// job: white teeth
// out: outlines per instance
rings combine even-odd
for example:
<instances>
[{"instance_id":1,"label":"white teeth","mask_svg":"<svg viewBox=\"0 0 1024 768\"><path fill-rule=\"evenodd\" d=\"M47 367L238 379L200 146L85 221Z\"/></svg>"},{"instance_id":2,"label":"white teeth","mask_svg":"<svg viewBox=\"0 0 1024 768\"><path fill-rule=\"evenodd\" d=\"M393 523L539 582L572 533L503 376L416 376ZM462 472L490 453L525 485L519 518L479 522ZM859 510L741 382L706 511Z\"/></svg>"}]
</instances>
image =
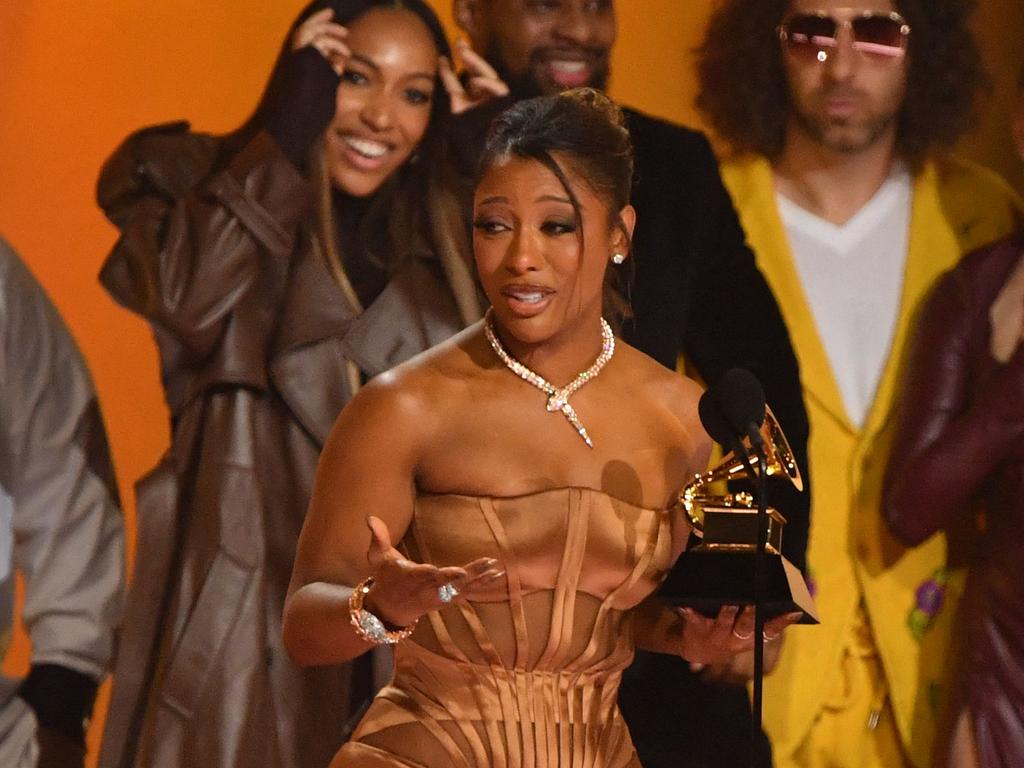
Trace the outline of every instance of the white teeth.
<instances>
[{"instance_id":1,"label":"white teeth","mask_svg":"<svg viewBox=\"0 0 1024 768\"><path fill-rule=\"evenodd\" d=\"M544 294L540 292L534 293L517 293L513 294L514 298L522 302L532 304L538 303L543 300Z\"/></svg>"},{"instance_id":2,"label":"white teeth","mask_svg":"<svg viewBox=\"0 0 1024 768\"><path fill-rule=\"evenodd\" d=\"M575 61L552 61L551 64L552 68L560 72L567 74L579 74L583 72L587 69L587 65L585 62Z\"/></svg>"},{"instance_id":3,"label":"white teeth","mask_svg":"<svg viewBox=\"0 0 1024 768\"><path fill-rule=\"evenodd\" d=\"M343 139L347 145L353 149L359 154L369 159L376 159L382 156L388 151L388 147L382 143L346 135Z\"/></svg>"}]
</instances>

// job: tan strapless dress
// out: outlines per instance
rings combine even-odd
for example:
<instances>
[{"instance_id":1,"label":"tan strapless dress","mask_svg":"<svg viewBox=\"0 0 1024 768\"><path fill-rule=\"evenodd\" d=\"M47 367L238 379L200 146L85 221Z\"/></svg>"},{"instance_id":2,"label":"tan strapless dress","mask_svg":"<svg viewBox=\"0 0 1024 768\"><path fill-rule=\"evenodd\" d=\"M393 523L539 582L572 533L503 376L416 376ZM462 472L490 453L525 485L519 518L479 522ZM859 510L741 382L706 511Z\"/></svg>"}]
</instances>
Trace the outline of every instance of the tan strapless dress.
<instances>
[{"instance_id":1,"label":"tan strapless dress","mask_svg":"<svg viewBox=\"0 0 1024 768\"><path fill-rule=\"evenodd\" d=\"M393 680L377 696L353 736L335 757L331 767L414 766L418 768L615 768L640 765L616 702L621 675L634 656L632 609L655 590L671 563L671 513L639 507L587 488L557 488L514 498L420 495L402 548L411 559L452 566L486 555L500 560L508 576L485 600L453 606L423 617L411 638L395 646L396 668Z\"/></svg>"}]
</instances>

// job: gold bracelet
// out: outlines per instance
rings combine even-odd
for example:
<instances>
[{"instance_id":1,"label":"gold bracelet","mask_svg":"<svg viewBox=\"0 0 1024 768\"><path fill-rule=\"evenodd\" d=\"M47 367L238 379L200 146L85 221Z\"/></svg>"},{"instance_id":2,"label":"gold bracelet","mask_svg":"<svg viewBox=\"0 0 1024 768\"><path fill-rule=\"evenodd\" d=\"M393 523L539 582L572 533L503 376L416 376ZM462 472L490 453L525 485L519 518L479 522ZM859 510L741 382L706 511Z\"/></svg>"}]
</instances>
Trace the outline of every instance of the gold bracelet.
<instances>
[{"instance_id":1,"label":"gold bracelet","mask_svg":"<svg viewBox=\"0 0 1024 768\"><path fill-rule=\"evenodd\" d=\"M388 630L380 618L363 608L364 600L374 582L374 577L369 577L353 588L349 601L350 620L358 636L365 641L377 645L384 644L393 645L411 636L419 619L413 621L410 625L396 630Z\"/></svg>"}]
</instances>

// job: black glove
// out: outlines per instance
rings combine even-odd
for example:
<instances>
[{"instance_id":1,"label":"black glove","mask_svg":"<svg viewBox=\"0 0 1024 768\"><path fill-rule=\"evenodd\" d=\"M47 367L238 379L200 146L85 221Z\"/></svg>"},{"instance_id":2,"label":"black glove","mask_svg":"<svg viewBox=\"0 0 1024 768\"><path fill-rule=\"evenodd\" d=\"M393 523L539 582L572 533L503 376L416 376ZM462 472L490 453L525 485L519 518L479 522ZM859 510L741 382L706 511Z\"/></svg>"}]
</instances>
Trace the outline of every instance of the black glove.
<instances>
[{"instance_id":1,"label":"black glove","mask_svg":"<svg viewBox=\"0 0 1024 768\"><path fill-rule=\"evenodd\" d=\"M39 755L35 768L83 768L85 761L86 751L84 745L77 743L70 739L63 733L50 728L38 727L36 735L36 739L39 749Z\"/></svg>"},{"instance_id":2,"label":"black glove","mask_svg":"<svg viewBox=\"0 0 1024 768\"><path fill-rule=\"evenodd\" d=\"M264 126L296 168L303 169L312 142L325 131L334 115L337 89L341 79L328 60L317 50L309 45L287 54L282 64L280 85L276 102L271 107Z\"/></svg>"},{"instance_id":3,"label":"black glove","mask_svg":"<svg viewBox=\"0 0 1024 768\"><path fill-rule=\"evenodd\" d=\"M32 665L30 673L18 689L18 694L33 710L40 728L61 734L70 743L84 748L84 723L92 710L98 684L89 676L62 666L51 664Z\"/></svg>"}]
</instances>

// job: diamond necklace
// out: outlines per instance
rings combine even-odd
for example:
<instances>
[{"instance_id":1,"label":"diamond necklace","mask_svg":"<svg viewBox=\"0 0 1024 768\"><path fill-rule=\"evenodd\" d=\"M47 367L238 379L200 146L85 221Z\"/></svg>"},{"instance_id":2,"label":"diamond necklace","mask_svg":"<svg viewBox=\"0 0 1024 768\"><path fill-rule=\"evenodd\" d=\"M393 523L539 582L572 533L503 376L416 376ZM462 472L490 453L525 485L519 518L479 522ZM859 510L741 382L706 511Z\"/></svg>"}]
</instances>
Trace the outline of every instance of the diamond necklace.
<instances>
[{"instance_id":1,"label":"diamond necklace","mask_svg":"<svg viewBox=\"0 0 1024 768\"><path fill-rule=\"evenodd\" d=\"M493 321L493 310L489 308L485 315L484 328L485 336L496 354L507 367L520 378L548 394L547 412L560 411L574 428L589 447L593 448L593 442L567 399L585 384L594 378L611 359L615 349L615 339L610 327L603 317L600 319L602 335L602 350L592 365L586 370L580 373L568 384L562 388L557 388L542 377L514 358L504 349L494 330Z\"/></svg>"}]
</instances>

